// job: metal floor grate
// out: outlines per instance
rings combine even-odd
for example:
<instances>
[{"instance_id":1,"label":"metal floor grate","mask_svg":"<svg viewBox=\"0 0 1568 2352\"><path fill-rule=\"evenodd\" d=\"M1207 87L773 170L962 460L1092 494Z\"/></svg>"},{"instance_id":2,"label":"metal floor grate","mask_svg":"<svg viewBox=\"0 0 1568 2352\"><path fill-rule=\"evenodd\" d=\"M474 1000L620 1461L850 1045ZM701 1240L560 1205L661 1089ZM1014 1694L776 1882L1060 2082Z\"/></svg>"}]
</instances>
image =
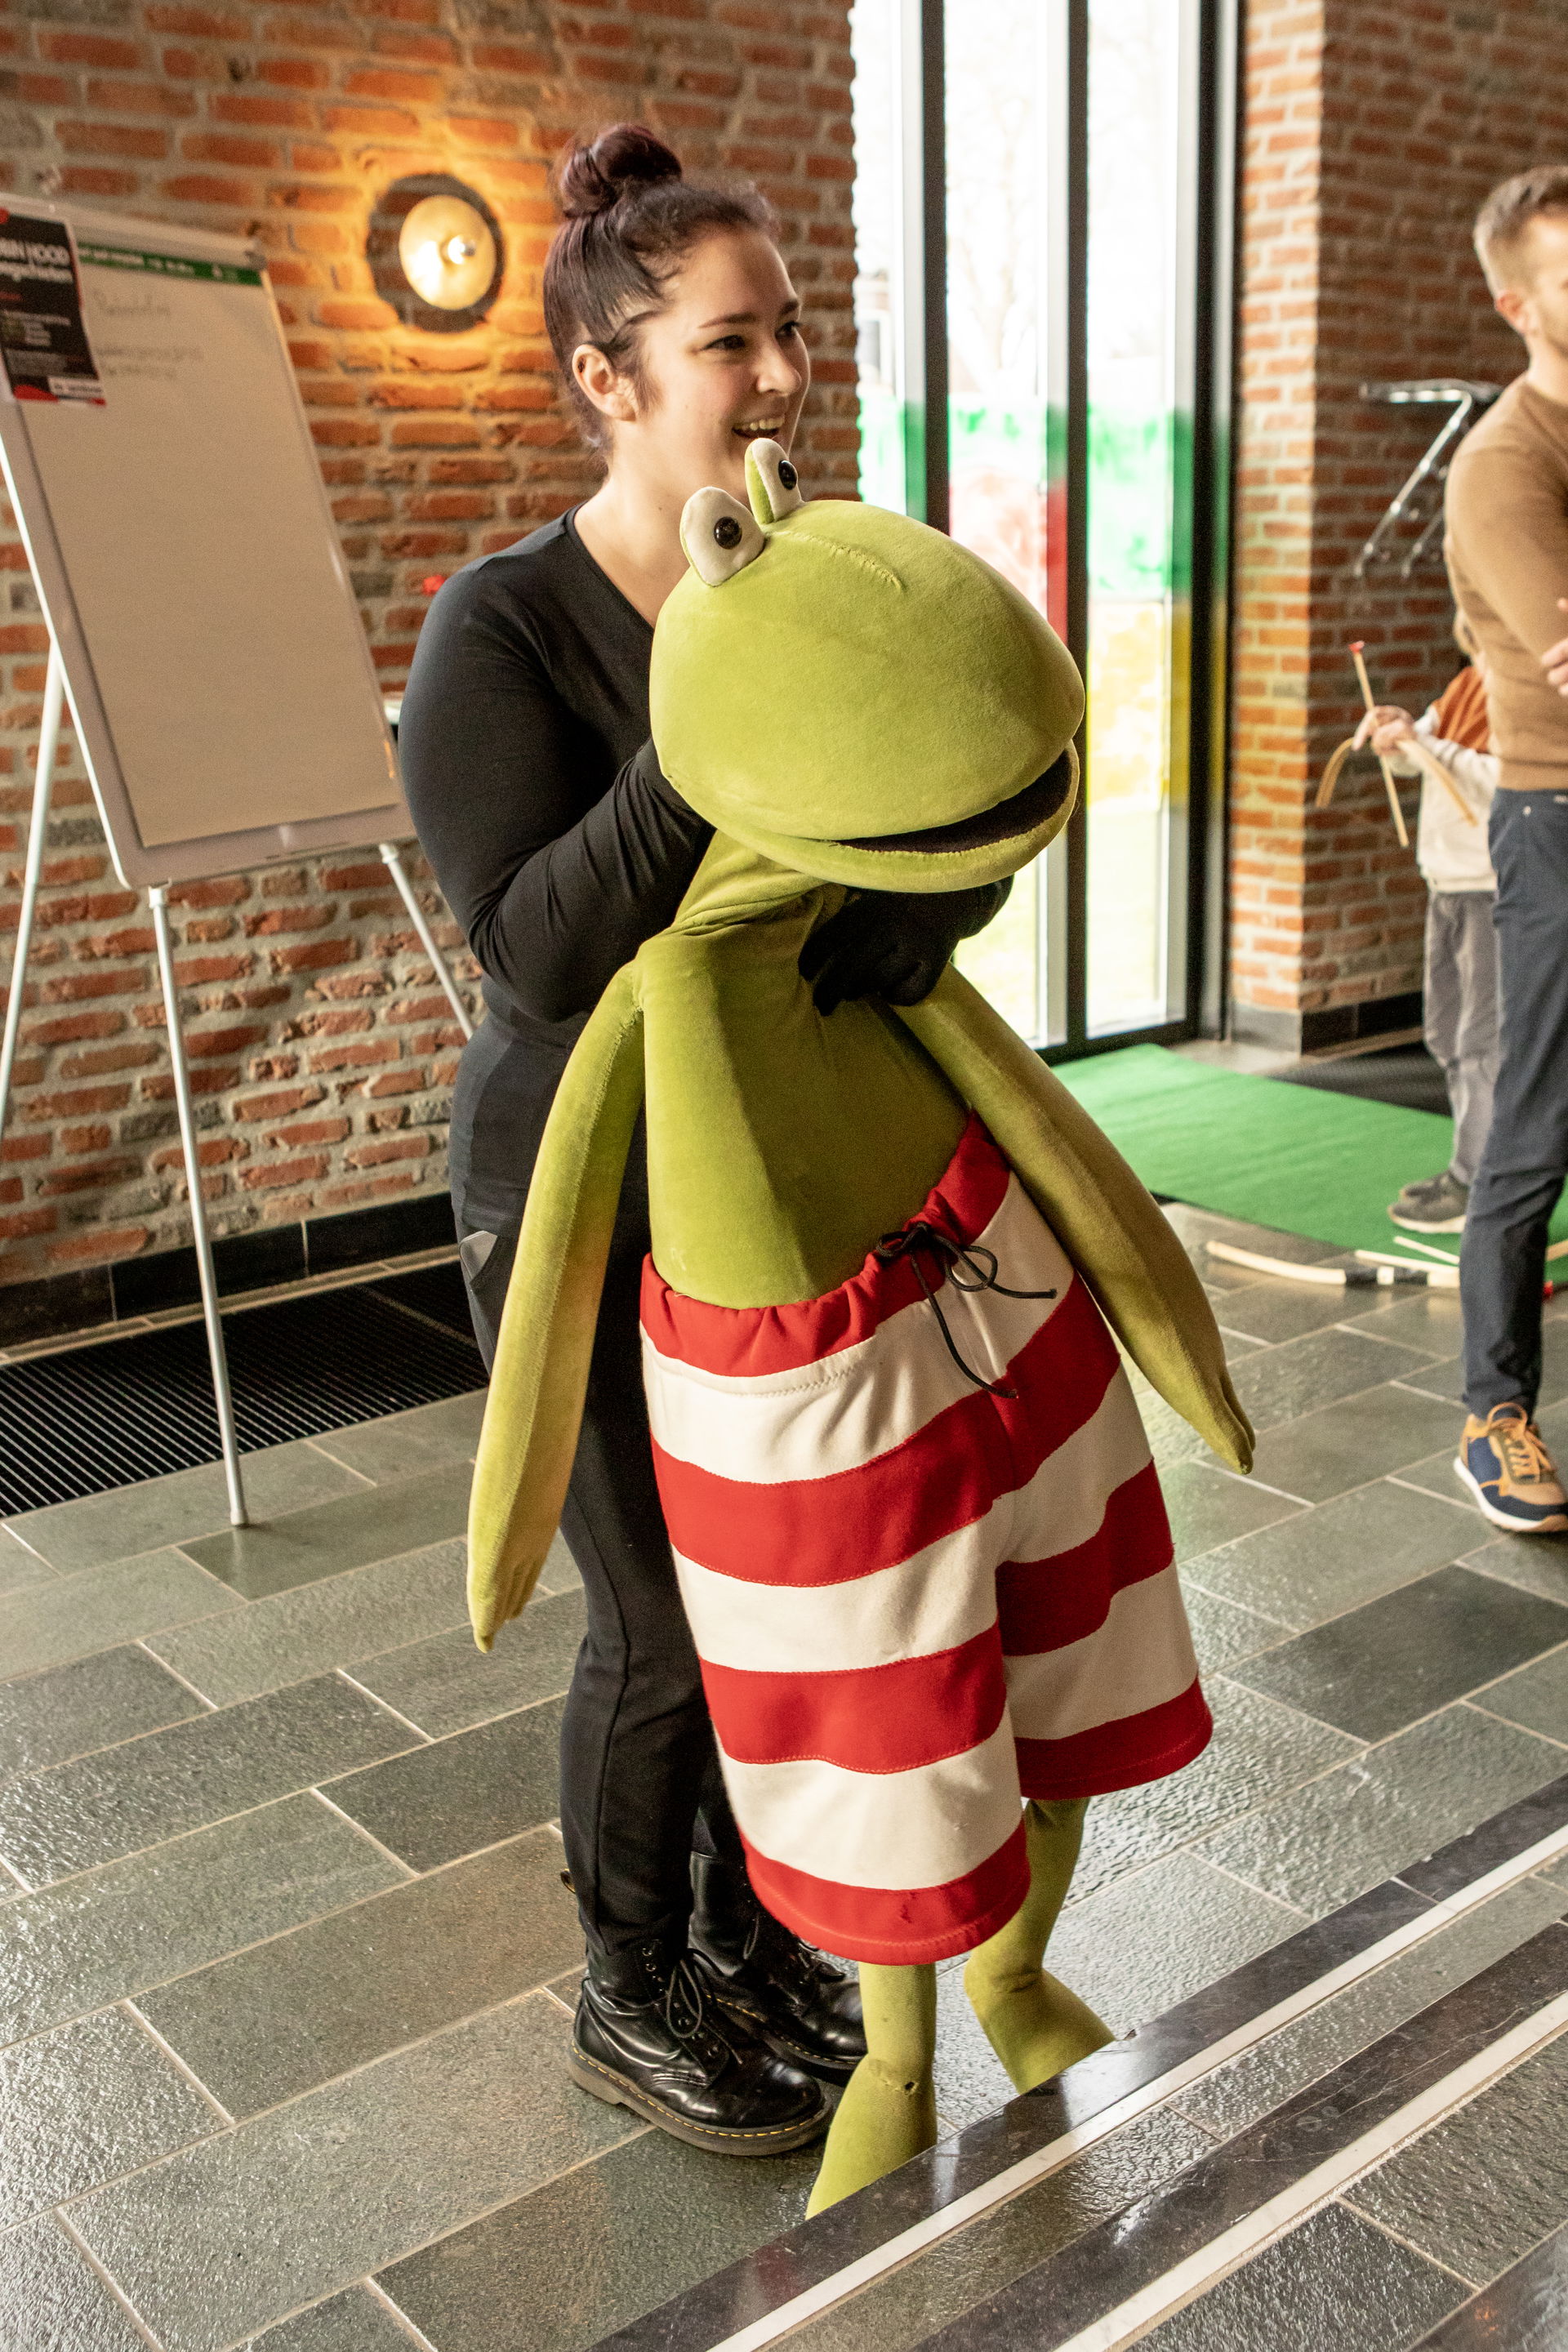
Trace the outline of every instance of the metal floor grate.
<instances>
[{"instance_id":1,"label":"metal floor grate","mask_svg":"<svg viewBox=\"0 0 1568 2352\"><path fill-rule=\"evenodd\" d=\"M357 1286L327 1290L225 1316L225 1332L240 1447L246 1454L476 1390L486 1384L483 1365L469 1331L460 1272L449 1263ZM204 1326L195 1321L0 1367L0 1517L56 1504L221 1459Z\"/></svg>"}]
</instances>

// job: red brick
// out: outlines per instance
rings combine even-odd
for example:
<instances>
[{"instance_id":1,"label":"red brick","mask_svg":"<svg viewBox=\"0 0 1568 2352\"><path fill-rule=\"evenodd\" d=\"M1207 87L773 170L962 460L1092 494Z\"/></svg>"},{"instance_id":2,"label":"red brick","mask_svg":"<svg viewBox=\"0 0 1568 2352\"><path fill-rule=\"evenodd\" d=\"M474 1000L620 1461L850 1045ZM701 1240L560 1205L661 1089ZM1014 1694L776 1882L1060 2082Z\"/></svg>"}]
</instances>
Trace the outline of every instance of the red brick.
<instances>
[{"instance_id":1,"label":"red brick","mask_svg":"<svg viewBox=\"0 0 1568 2352\"><path fill-rule=\"evenodd\" d=\"M40 29L37 37L38 56L55 63L82 65L112 70L134 70L142 64L144 53L140 43L104 34L79 30L58 31Z\"/></svg>"}]
</instances>

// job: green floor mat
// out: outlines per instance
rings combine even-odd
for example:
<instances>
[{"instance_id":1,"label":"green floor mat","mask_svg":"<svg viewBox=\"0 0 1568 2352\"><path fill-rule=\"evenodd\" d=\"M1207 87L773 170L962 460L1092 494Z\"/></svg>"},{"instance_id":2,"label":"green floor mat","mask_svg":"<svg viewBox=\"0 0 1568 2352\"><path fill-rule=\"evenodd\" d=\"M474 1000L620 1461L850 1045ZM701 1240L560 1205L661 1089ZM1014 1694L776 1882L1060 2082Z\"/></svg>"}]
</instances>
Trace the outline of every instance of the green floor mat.
<instances>
[{"instance_id":1,"label":"green floor mat","mask_svg":"<svg viewBox=\"0 0 1568 2352\"><path fill-rule=\"evenodd\" d=\"M1056 1073L1127 1159L1149 1190L1223 1214L1347 1249L1386 1248L1400 1236L1385 1212L1405 1182L1435 1174L1447 1166L1451 1148L1451 1122L1428 1113L1231 1072L1155 1045L1142 1045L1074 1062ZM1553 1238L1568 1236L1568 1204L1560 1202L1552 1227ZM1457 1255L1459 1236L1419 1237Z\"/></svg>"}]
</instances>

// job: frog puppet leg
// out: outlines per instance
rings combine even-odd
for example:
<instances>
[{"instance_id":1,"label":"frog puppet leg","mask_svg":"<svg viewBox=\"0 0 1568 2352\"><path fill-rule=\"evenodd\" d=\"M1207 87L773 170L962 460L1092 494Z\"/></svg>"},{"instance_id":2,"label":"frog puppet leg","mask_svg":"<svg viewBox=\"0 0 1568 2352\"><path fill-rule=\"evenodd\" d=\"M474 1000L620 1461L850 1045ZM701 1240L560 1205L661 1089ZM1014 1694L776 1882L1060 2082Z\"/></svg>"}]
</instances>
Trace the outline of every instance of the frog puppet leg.
<instances>
[{"instance_id":1,"label":"frog puppet leg","mask_svg":"<svg viewBox=\"0 0 1568 2352\"><path fill-rule=\"evenodd\" d=\"M576 1045L552 1108L527 1204L500 1334L470 1499L468 1603L477 1645L489 1651L500 1626L523 1611L560 1521L581 1425L598 1307L627 1156L645 1090L642 1027L629 965L610 982Z\"/></svg>"}]
</instances>

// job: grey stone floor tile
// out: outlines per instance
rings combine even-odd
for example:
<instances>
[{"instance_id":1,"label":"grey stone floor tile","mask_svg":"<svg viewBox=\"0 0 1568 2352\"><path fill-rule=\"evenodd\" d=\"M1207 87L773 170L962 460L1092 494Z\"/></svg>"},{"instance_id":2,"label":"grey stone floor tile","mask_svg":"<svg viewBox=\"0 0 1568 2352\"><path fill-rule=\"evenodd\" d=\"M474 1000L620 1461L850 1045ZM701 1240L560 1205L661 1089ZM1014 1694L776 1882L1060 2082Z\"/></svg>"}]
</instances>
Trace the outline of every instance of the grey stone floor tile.
<instances>
[{"instance_id":1,"label":"grey stone floor tile","mask_svg":"<svg viewBox=\"0 0 1568 2352\"><path fill-rule=\"evenodd\" d=\"M401 1886L143 1996L137 2005L156 2032L237 2119L268 2108L425 2035L534 1989L580 1958L584 1943L574 1900L562 1883L563 1851L555 1832L543 1828L515 1843Z\"/></svg>"},{"instance_id":2,"label":"grey stone floor tile","mask_svg":"<svg viewBox=\"0 0 1568 2352\"><path fill-rule=\"evenodd\" d=\"M378 1482L395 1480L455 1462L471 1461L477 1450L488 1391L479 1390L380 1419L324 1433L310 1441L315 1448L360 1475Z\"/></svg>"},{"instance_id":3,"label":"grey stone floor tile","mask_svg":"<svg viewBox=\"0 0 1568 2352\"><path fill-rule=\"evenodd\" d=\"M1223 1330L1238 1332L1268 1345L1278 1345L1328 1328L1348 1323L1358 1296L1341 1287L1264 1276L1241 1288L1226 1292L1215 1310ZM1449 1351L1446 1347L1423 1350L1436 1357Z\"/></svg>"},{"instance_id":4,"label":"grey stone floor tile","mask_svg":"<svg viewBox=\"0 0 1568 2352\"><path fill-rule=\"evenodd\" d=\"M1164 1215L1194 1262L1205 1281L1229 1282L1234 1276L1248 1286L1260 1279L1254 1270L1235 1267L1209 1256L1205 1244L1210 1238L1292 1263L1317 1264L1342 1255L1332 1246L1174 1201L1163 1205Z\"/></svg>"},{"instance_id":5,"label":"grey stone floor tile","mask_svg":"<svg viewBox=\"0 0 1568 2352\"><path fill-rule=\"evenodd\" d=\"M1184 1587L1186 1609L1198 1661L1205 1676L1223 1671L1235 1663L1289 1638L1291 1628L1248 1609L1238 1607L1193 1584Z\"/></svg>"},{"instance_id":6,"label":"grey stone floor tile","mask_svg":"<svg viewBox=\"0 0 1568 2352\"><path fill-rule=\"evenodd\" d=\"M1542 1368L1537 1409L1553 1408L1568 1399L1568 1319L1560 1302L1551 1302L1544 1310L1542 1320ZM1446 1351L1447 1359L1419 1373L1406 1375L1413 1384L1457 1402L1464 1396L1463 1361L1456 1351Z\"/></svg>"},{"instance_id":7,"label":"grey stone floor tile","mask_svg":"<svg viewBox=\"0 0 1568 2352\"><path fill-rule=\"evenodd\" d=\"M554 1699L464 1731L408 1755L333 1781L328 1792L334 1803L415 1870L425 1871L541 1825L555 1816L559 1803L559 1748L562 1703Z\"/></svg>"},{"instance_id":8,"label":"grey stone floor tile","mask_svg":"<svg viewBox=\"0 0 1568 2352\"><path fill-rule=\"evenodd\" d=\"M1415 1349L1374 1339L1357 1331L1334 1328L1310 1334L1247 1359L1237 1366L1234 1380L1238 1396L1257 1429L1267 1429L1346 1396L1424 1370L1430 1359Z\"/></svg>"},{"instance_id":9,"label":"grey stone floor tile","mask_svg":"<svg viewBox=\"0 0 1568 2352\"><path fill-rule=\"evenodd\" d=\"M1175 1465L1189 1462L1200 1463L1213 1470L1226 1467L1193 1428L1159 1395L1139 1389L1136 1392L1139 1410L1155 1463L1163 1479Z\"/></svg>"},{"instance_id":10,"label":"grey stone floor tile","mask_svg":"<svg viewBox=\"0 0 1568 2352\"><path fill-rule=\"evenodd\" d=\"M361 2284L349 2289L247 2339L240 2352L409 2352L411 2337L385 2304Z\"/></svg>"},{"instance_id":11,"label":"grey stone floor tile","mask_svg":"<svg viewBox=\"0 0 1568 2352\"><path fill-rule=\"evenodd\" d=\"M0 1685L0 1783L205 1712L200 1700L140 1647L130 1645L98 1654L26 1679Z\"/></svg>"},{"instance_id":12,"label":"grey stone floor tile","mask_svg":"<svg viewBox=\"0 0 1568 2352\"><path fill-rule=\"evenodd\" d=\"M939 1969L937 1979L938 2016L935 2079L938 2109L951 2128L957 2130L997 2111L1016 2095L1007 2075L992 2049L963 1990L963 1961Z\"/></svg>"},{"instance_id":13,"label":"grey stone floor tile","mask_svg":"<svg viewBox=\"0 0 1568 2352\"><path fill-rule=\"evenodd\" d=\"M1426 1288L1403 1294L1389 1303L1384 1294L1366 1294L1373 1302L1361 1310L1350 1305L1343 1319L1367 1334L1396 1340L1443 1362L1454 1357L1461 1345L1463 1323L1460 1297L1457 1290Z\"/></svg>"},{"instance_id":14,"label":"grey stone floor tile","mask_svg":"<svg viewBox=\"0 0 1568 2352\"><path fill-rule=\"evenodd\" d=\"M214 1464L15 1517L8 1524L58 1570L68 1573L158 1549L226 1527L229 1518L226 1488L222 1464ZM258 1519L289 1511L360 1487L360 1478L302 1441L247 1454L243 1464L248 1506Z\"/></svg>"},{"instance_id":15,"label":"grey stone floor tile","mask_svg":"<svg viewBox=\"0 0 1568 2352\"><path fill-rule=\"evenodd\" d=\"M1568 1609L1458 1566L1447 1566L1237 1666L1237 1680L1364 1740L1379 1740L1568 1641Z\"/></svg>"},{"instance_id":16,"label":"grey stone floor tile","mask_svg":"<svg viewBox=\"0 0 1568 2352\"><path fill-rule=\"evenodd\" d=\"M353 1667L353 1678L436 1738L533 1704L567 1689L584 1630L584 1604L580 1589L555 1595L536 1594L521 1616L503 1628L491 1653L479 1653L467 1622L437 1637L362 1662Z\"/></svg>"},{"instance_id":17,"label":"grey stone floor tile","mask_svg":"<svg viewBox=\"0 0 1568 2352\"><path fill-rule=\"evenodd\" d=\"M1065 1910L1051 1938L1047 1964L1121 2035L1157 2015L1301 1927L1301 1910L1253 1891L1187 1851L1168 1855L1144 1870L1120 1878Z\"/></svg>"},{"instance_id":18,"label":"grey stone floor tile","mask_svg":"<svg viewBox=\"0 0 1568 2352\"><path fill-rule=\"evenodd\" d=\"M1262 1433L1253 1474L1269 1485L1319 1503L1398 1470L1456 1440L1458 1427L1452 1408L1402 1383L1385 1383Z\"/></svg>"},{"instance_id":19,"label":"grey stone floor tile","mask_svg":"<svg viewBox=\"0 0 1568 2352\"><path fill-rule=\"evenodd\" d=\"M1152 2352L1320 2352L1336 2344L1352 2352L1405 2352L1467 2297L1463 2284L1341 2206L1331 2204L1140 2340Z\"/></svg>"},{"instance_id":20,"label":"grey stone floor tile","mask_svg":"<svg viewBox=\"0 0 1568 2352\"><path fill-rule=\"evenodd\" d=\"M1205 1683L1216 1729L1209 1747L1194 1763L1161 1780L1093 1800L1089 1810L1083 1847L1073 1885L1079 1897L1228 1822L1357 1754L1359 1742L1217 1675Z\"/></svg>"},{"instance_id":21,"label":"grey stone floor tile","mask_svg":"<svg viewBox=\"0 0 1568 2352\"><path fill-rule=\"evenodd\" d=\"M712 2158L652 2130L378 2275L380 2288L444 2352L515 2352L518 2312L529 2311L528 2352L575 2352L799 2222L821 2156L818 2148L750 2165Z\"/></svg>"},{"instance_id":22,"label":"grey stone floor tile","mask_svg":"<svg viewBox=\"0 0 1568 2352\"><path fill-rule=\"evenodd\" d=\"M289 1798L0 1907L0 2042L6 2042L166 1980L403 1881L398 1866L312 1795Z\"/></svg>"},{"instance_id":23,"label":"grey stone floor tile","mask_svg":"<svg viewBox=\"0 0 1568 2352\"><path fill-rule=\"evenodd\" d=\"M1454 1560L1470 1528L1463 1515L1431 1496L1380 1481L1189 1561L1183 1570L1184 1584L1201 1588L1301 1631L1360 1605Z\"/></svg>"},{"instance_id":24,"label":"grey stone floor tile","mask_svg":"<svg viewBox=\"0 0 1568 2352\"><path fill-rule=\"evenodd\" d=\"M212 1622L149 1638L146 1646L216 1706L229 1705L467 1622L465 1543L448 1540L288 1590Z\"/></svg>"},{"instance_id":25,"label":"grey stone floor tile","mask_svg":"<svg viewBox=\"0 0 1568 2352\"><path fill-rule=\"evenodd\" d=\"M792 2352L908 2352L1076 2238L1148 2196L1176 2173L1211 2149L1205 2136L1168 2113L1154 2113L1089 2149L1067 2169L982 2217L791 2336Z\"/></svg>"},{"instance_id":26,"label":"grey stone floor tile","mask_svg":"<svg viewBox=\"0 0 1568 2352\"><path fill-rule=\"evenodd\" d=\"M146 2337L53 2218L47 2217L0 2234L0 2352L147 2352Z\"/></svg>"},{"instance_id":27,"label":"grey stone floor tile","mask_svg":"<svg viewBox=\"0 0 1568 2352\"><path fill-rule=\"evenodd\" d=\"M378 1481L390 1480L449 1463L472 1462L479 1449L489 1391L480 1388L377 1421L327 1433L311 1441L328 1453Z\"/></svg>"},{"instance_id":28,"label":"grey stone floor tile","mask_svg":"<svg viewBox=\"0 0 1568 2352\"><path fill-rule=\"evenodd\" d=\"M1347 2192L1346 2201L1479 2285L1485 2284L1568 2217L1568 2137L1562 2126L1568 2092L1568 2042L1559 2040L1434 2127Z\"/></svg>"},{"instance_id":29,"label":"grey stone floor tile","mask_svg":"<svg viewBox=\"0 0 1568 2352\"><path fill-rule=\"evenodd\" d=\"M581 1590L582 1580L575 1563L563 1536L558 1531L552 1540L539 1579L535 1594L552 1595L570 1591Z\"/></svg>"},{"instance_id":30,"label":"grey stone floor tile","mask_svg":"<svg viewBox=\"0 0 1568 2352\"><path fill-rule=\"evenodd\" d=\"M122 1643L147 1633L239 1607L237 1596L175 1549L163 1549L127 1559L103 1568L51 1579L0 1601L0 1664L8 1676L28 1674Z\"/></svg>"},{"instance_id":31,"label":"grey stone floor tile","mask_svg":"<svg viewBox=\"0 0 1568 2352\"><path fill-rule=\"evenodd\" d=\"M1397 1467L1397 1482L1450 1500L1470 1511L1472 1532L1478 1532L1487 1525L1476 1509L1467 1489L1462 1485L1454 1467L1460 1428L1458 1420L1452 1417L1448 1442L1423 1459Z\"/></svg>"},{"instance_id":32,"label":"grey stone floor tile","mask_svg":"<svg viewBox=\"0 0 1568 2352\"><path fill-rule=\"evenodd\" d=\"M1161 1484L1174 1540L1176 1560L1182 1561L1294 1514L1301 1506L1253 1482L1194 1461L1179 1462L1162 1474Z\"/></svg>"},{"instance_id":33,"label":"grey stone floor tile","mask_svg":"<svg viewBox=\"0 0 1568 2352\"><path fill-rule=\"evenodd\" d=\"M1568 1908L1568 1886L1557 1890L1532 1880L1514 1886L1412 1948L1250 2051L1180 2093L1173 2103L1181 2112L1223 2138L1239 2132L1524 1942Z\"/></svg>"},{"instance_id":34,"label":"grey stone floor tile","mask_svg":"<svg viewBox=\"0 0 1568 2352\"><path fill-rule=\"evenodd\" d=\"M128 1854L406 1748L417 1737L373 1701L335 1677L324 1676L59 1767L0 1791L0 1854L25 1883L35 1887Z\"/></svg>"},{"instance_id":35,"label":"grey stone floor tile","mask_svg":"<svg viewBox=\"0 0 1568 2352\"><path fill-rule=\"evenodd\" d=\"M182 1545L188 1556L252 1601L461 1536L466 1528L470 1465L461 1461L387 1484L364 1487L245 1528L228 1528Z\"/></svg>"},{"instance_id":36,"label":"grey stone floor tile","mask_svg":"<svg viewBox=\"0 0 1568 2352\"><path fill-rule=\"evenodd\" d=\"M5 2152L0 2173L0 2229L24 2220L222 2128L222 2119L129 2016L111 2009L0 2053L0 2142Z\"/></svg>"},{"instance_id":37,"label":"grey stone floor tile","mask_svg":"<svg viewBox=\"0 0 1568 2352\"><path fill-rule=\"evenodd\" d=\"M261 2118L95 2192L72 2207L72 2221L96 2256L121 2284L167 2352L215 2352L288 2313L335 2292L646 2128L573 2086L564 2070L570 2023L556 2004L539 1994L438 2035Z\"/></svg>"},{"instance_id":38,"label":"grey stone floor tile","mask_svg":"<svg viewBox=\"0 0 1568 2352\"><path fill-rule=\"evenodd\" d=\"M1461 1704L1411 1728L1293 1794L1288 1794L1205 1840L1198 1851L1225 1870L1318 1916L1456 1838L1563 1771L1563 1749Z\"/></svg>"},{"instance_id":39,"label":"grey stone floor tile","mask_svg":"<svg viewBox=\"0 0 1568 2352\"><path fill-rule=\"evenodd\" d=\"M1568 1537L1518 1537L1496 1534L1486 1539L1486 1524L1478 1513L1471 1514L1471 1529L1483 1539L1462 1555L1460 1564L1550 1600L1568 1602Z\"/></svg>"},{"instance_id":40,"label":"grey stone floor tile","mask_svg":"<svg viewBox=\"0 0 1568 2352\"><path fill-rule=\"evenodd\" d=\"M1502 1680L1476 1693L1472 1703L1480 1709L1558 1742L1568 1744L1568 1648L1526 1664Z\"/></svg>"},{"instance_id":41,"label":"grey stone floor tile","mask_svg":"<svg viewBox=\"0 0 1568 2352\"><path fill-rule=\"evenodd\" d=\"M51 1580L55 1572L48 1563L7 1528L0 1526L0 1597Z\"/></svg>"}]
</instances>

